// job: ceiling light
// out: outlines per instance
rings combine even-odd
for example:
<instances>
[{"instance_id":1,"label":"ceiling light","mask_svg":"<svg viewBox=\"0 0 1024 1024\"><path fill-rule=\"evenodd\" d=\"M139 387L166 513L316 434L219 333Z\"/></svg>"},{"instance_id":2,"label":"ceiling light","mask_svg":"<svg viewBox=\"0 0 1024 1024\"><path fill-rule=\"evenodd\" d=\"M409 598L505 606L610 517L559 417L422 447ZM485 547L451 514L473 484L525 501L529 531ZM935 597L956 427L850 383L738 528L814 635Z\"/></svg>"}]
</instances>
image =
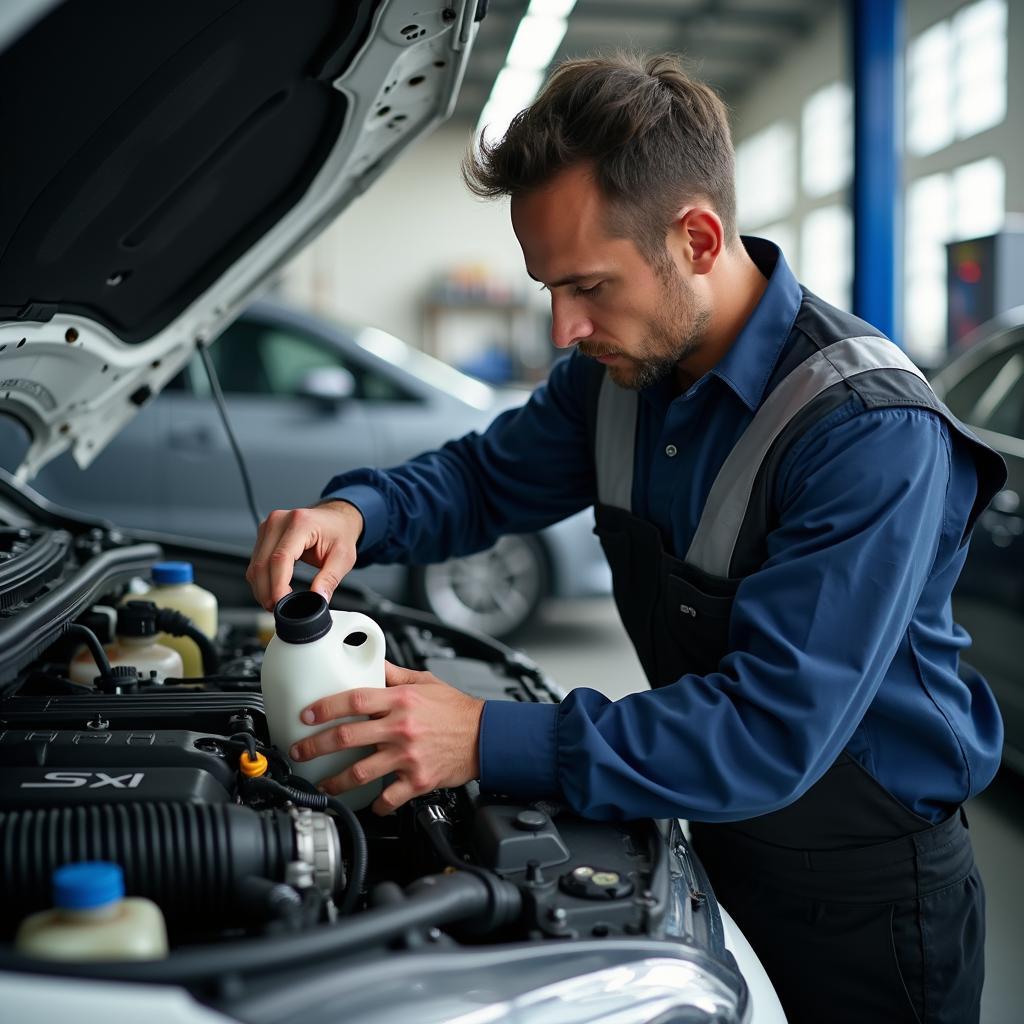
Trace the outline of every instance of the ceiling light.
<instances>
[{"instance_id":1,"label":"ceiling light","mask_svg":"<svg viewBox=\"0 0 1024 1024\"><path fill-rule=\"evenodd\" d=\"M493 144L503 137L512 119L531 102L539 90L542 80L542 71L506 67L499 73L488 101L480 117L479 126L487 142Z\"/></svg>"},{"instance_id":2,"label":"ceiling light","mask_svg":"<svg viewBox=\"0 0 1024 1024\"><path fill-rule=\"evenodd\" d=\"M577 0L531 0L530 5L518 28L506 58L505 65L497 77L490 96L481 113L477 126L477 139L492 144L501 140L514 116L529 105L539 92L543 78L543 73L550 64L567 31L567 19Z\"/></svg>"},{"instance_id":3,"label":"ceiling light","mask_svg":"<svg viewBox=\"0 0 1024 1024\"><path fill-rule=\"evenodd\" d=\"M511 46L506 57L506 67L544 70L551 62L566 32L567 22L563 19L528 14L520 23Z\"/></svg>"},{"instance_id":4,"label":"ceiling light","mask_svg":"<svg viewBox=\"0 0 1024 1024\"><path fill-rule=\"evenodd\" d=\"M526 14L566 19L569 16L576 4L576 0L532 0Z\"/></svg>"}]
</instances>

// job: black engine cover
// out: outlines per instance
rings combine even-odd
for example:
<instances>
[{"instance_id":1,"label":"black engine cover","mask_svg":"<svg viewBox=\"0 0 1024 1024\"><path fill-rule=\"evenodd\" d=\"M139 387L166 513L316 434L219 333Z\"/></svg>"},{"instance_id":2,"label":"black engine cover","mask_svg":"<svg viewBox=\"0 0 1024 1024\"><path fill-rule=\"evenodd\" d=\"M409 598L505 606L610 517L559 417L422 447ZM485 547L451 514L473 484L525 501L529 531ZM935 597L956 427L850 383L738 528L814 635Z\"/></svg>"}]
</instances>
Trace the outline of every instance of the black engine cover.
<instances>
[{"instance_id":1,"label":"black engine cover","mask_svg":"<svg viewBox=\"0 0 1024 1024\"><path fill-rule=\"evenodd\" d=\"M0 734L0 808L56 806L72 804L164 800L193 803L220 803L230 800L235 771L206 735L187 731L111 730L102 731L38 730L7 730Z\"/></svg>"}]
</instances>

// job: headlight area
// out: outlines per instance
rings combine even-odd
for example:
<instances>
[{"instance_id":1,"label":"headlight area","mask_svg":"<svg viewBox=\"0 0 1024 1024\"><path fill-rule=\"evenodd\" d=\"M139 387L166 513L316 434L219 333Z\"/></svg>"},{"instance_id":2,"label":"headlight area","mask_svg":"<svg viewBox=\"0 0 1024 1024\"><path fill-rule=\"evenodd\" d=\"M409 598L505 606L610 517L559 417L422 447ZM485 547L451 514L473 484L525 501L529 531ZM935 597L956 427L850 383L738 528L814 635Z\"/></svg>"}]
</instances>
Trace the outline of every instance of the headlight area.
<instances>
[{"instance_id":1,"label":"headlight area","mask_svg":"<svg viewBox=\"0 0 1024 1024\"><path fill-rule=\"evenodd\" d=\"M67 629L16 668L0 699L0 868L6 895L0 915L0 973L0 990L17 980L24 1013L46 1016L50 992L40 976L60 977L86 992L89 980L174 986L233 1017L251 1021L318 1020L352 1020L634 1022L661 1020L743 1022L749 1018L747 989L722 941L721 923L710 890L675 823L586 821L555 802L524 802L481 791L476 784L426 794L387 817L351 810L293 774L286 754L271 745L259 687L266 617L225 595L210 675L155 678L113 668L86 685L69 677L85 634ZM14 941L22 920L51 906L54 869L85 860L119 864L126 894L155 902L165 919L170 952L163 959L40 959L17 952ZM353 591L339 593L339 606L370 613L384 629L390 661L435 673L477 697L551 702L560 694L528 660L495 643ZM133 561L81 596L73 620L94 632L125 597L139 551L126 548ZM116 547L100 555L116 564ZM222 559L232 579L242 572Z\"/></svg>"}]
</instances>

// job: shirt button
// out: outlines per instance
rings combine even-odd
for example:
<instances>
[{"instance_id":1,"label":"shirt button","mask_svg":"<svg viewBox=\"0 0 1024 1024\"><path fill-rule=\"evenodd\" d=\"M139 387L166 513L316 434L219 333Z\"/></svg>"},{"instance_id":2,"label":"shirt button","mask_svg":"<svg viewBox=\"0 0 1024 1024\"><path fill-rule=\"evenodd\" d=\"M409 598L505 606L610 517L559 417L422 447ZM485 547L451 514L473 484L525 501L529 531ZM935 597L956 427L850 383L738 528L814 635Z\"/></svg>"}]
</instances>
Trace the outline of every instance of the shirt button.
<instances>
[{"instance_id":1,"label":"shirt button","mask_svg":"<svg viewBox=\"0 0 1024 1024\"><path fill-rule=\"evenodd\" d=\"M678 450L676 446L672 444L666 445L665 452L666 456L671 458L677 455Z\"/></svg>"}]
</instances>

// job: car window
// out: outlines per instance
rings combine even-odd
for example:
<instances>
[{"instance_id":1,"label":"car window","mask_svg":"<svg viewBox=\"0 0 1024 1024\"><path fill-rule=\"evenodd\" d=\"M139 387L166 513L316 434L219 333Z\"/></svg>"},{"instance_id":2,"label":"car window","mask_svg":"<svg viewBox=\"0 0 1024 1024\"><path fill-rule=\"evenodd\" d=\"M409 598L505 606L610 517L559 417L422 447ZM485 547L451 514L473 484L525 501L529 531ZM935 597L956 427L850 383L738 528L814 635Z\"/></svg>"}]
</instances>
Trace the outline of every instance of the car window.
<instances>
[{"instance_id":1,"label":"car window","mask_svg":"<svg viewBox=\"0 0 1024 1024\"><path fill-rule=\"evenodd\" d=\"M977 420L976 407L1003 367L1015 354L1022 351L1021 347L1010 346L987 359L970 371L959 381L952 386L944 398L945 403L958 418L968 424L980 425Z\"/></svg>"},{"instance_id":2,"label":"car window","mask_svg":"<svg viewBox=\"0 0 1024 1024\"><path fill-rule=\"evenodd\" d=\"M259 353L270 391L275 394L289 396L295 395L310 372L327 367L344 369L357 376L352 367L334 347L326 345L292 330L268 326L262 330L259 339Z\"/></svg>"},{"instance_id":3,"label":"car window","mask_svg":"<svg viewBox=\"0 0 1024 1024\"><path fill-rule=\"evenodd\" d=\"M976 405L974 410L976 426L1002 434L1019 438L1024 436L1024 351L1018 350L1004 364Z\"/></svg>"},{"instance_id":4,"label":"car window","mask_svg":"<svg viewBox=\"0 0 1024 1024\"><path fill-rule=\"evenodd\" d=\"M225 393L257 394L272 394L271 383L265 368L260 345L264 327L256 322L240 319L231 324L210 346L209 353L221 387ZM196 392L206 394L210 389L201 363L196 359L193 366L192 379Z\"/></svg>"},{"instance_id":5,"label":"car window","mask_svg":"<svg viewBox=\"0 0 1024 1024\"><path fill-rule=\"evenodd\" d=\"M312 371L328 367L346 369L355 381L355 398L366 401L415 401L415 396L380 372L346 356L338 347L298 329L242 318L228 327L210 346L210 355L224 393L268 395L291 397L297 393L305 377ZM204 369L197 358L189 366L189 376L195 393L205 395L210 392Z\"/></svg>"}]
</instances>

